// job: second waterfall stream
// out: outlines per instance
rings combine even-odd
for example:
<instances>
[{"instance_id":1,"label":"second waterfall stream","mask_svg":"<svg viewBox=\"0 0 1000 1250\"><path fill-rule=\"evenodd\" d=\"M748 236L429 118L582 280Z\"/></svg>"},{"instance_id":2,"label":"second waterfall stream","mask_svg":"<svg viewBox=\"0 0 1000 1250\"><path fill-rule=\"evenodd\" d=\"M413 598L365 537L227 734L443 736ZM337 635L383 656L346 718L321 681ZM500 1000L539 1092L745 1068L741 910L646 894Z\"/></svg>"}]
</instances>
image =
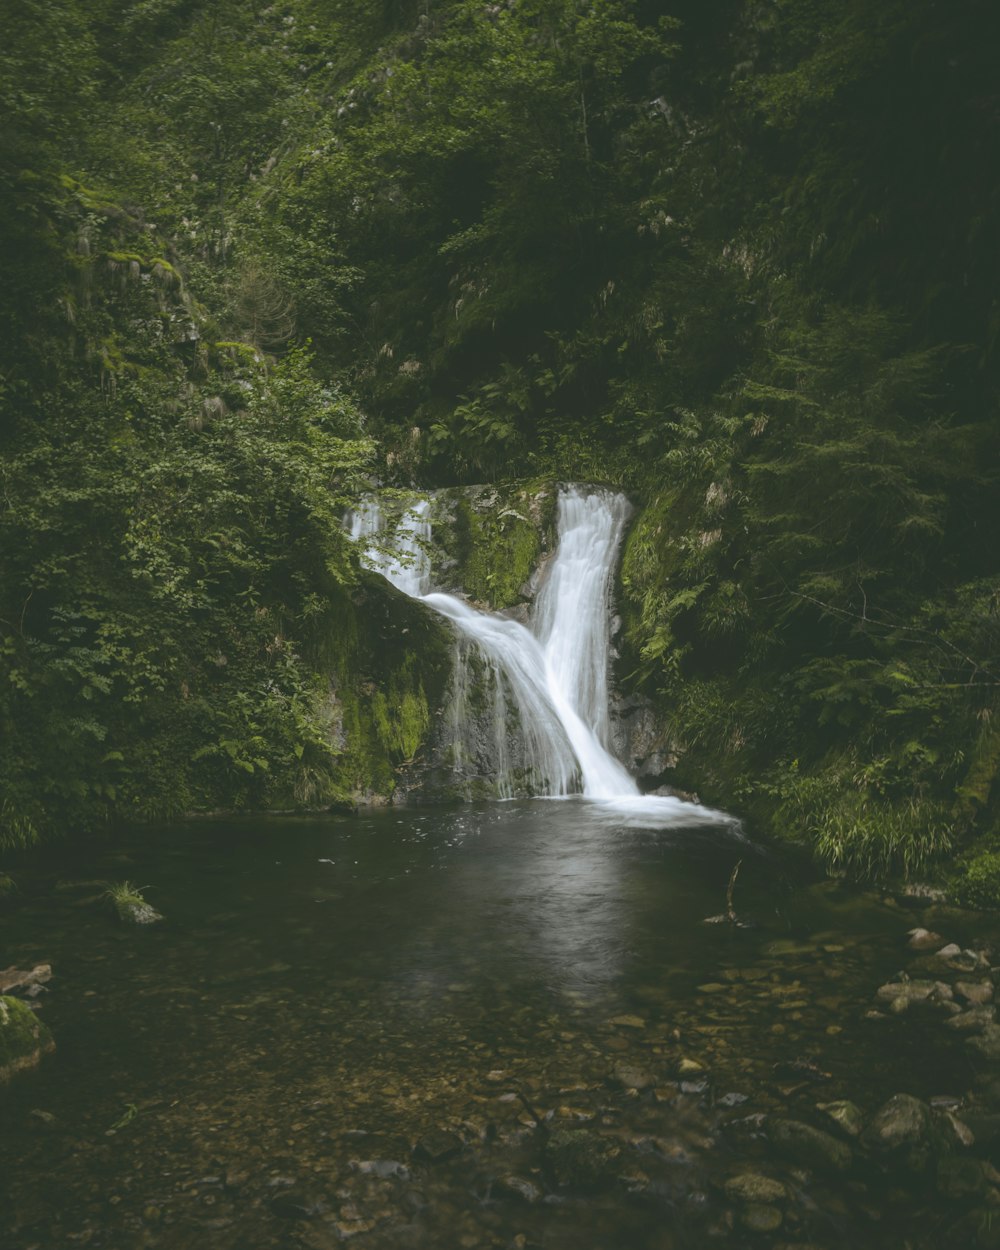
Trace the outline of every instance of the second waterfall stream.
<instances>
[{"instance_id":1,"label":"second waterfall stream","mask_svg":"<svg viewBox=\"0 0 1000 1250\"><path fill-rule=\"evenodd\" d=\"M427 543L431 536L430 503L424 499L410 508L393 532L388 555L370 544L383 529L383 517L377 502L369 501L351 516L351 537L367 545L366 563L411 597L417 598L452 622L460 639L476 650L492 682L496 724L496 790L502 797L511 795L505 746L508 716L516 715L532 793L550 798L582 795L632 823L656 826L726 818L721 814L671 796L644 796L629 773L610 751L609 669L611 581L630 508L625 497L605 490L564 487L558 497L558 547L544 575L528 626L506 616L477 610L458 597L433 590ZM459 682L457 715L461 716L465 682Z\"/></svg>"}]
</instances>

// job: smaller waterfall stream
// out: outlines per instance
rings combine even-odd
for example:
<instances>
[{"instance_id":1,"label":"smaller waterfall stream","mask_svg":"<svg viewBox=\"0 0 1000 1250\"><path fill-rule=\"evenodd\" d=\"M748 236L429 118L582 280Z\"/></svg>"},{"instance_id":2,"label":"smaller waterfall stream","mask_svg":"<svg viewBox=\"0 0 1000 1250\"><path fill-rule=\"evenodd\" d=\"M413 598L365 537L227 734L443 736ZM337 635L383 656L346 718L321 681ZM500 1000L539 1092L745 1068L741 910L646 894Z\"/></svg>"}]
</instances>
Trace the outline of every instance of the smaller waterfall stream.
<instances>
[{"instance_id":1,"label":"smaller waterfall stream","mask_svg":"<svg viewBox=\"0 0 1000 1250\"><path fill-rule=\"evenodd\" d=\"M460 638L479 652L493 688L496 787L502 797L511 797L516 790L507 751L508 694L516 714L526 766L518 784L530 793L559 798L576 794L604 804L632 823L660 825L703 819L720 820L720 814L670 796L642 796L634 779L609 750L610 728L608 677L610 644L609 625L611 581L630 506L624 497L605 490L561 489L558 502L558 545L535 604L530 628L508 617L479 611L458 597L431 590L431 568L427 545L431 536L430 503L423 499L410 508L395 527L390 551L373 543L385 524L378 502L368 500L350 519L351 537L366 544L365 563L407 594L420 600L452 622ZM469 674L461 672L456 689L462 704L453 711L460 717L468 694Z\"/></svg>"}]
</instances>

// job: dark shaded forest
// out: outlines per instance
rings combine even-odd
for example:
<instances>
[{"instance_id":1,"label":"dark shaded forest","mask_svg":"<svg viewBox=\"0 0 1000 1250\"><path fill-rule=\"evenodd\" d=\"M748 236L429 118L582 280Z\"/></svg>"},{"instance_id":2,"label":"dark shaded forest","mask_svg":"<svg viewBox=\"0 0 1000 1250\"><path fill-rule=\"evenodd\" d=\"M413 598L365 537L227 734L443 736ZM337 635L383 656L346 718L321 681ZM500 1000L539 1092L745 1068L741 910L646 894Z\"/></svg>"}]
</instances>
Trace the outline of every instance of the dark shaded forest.
<instances>
[{"instance_id":1,"label":"dark shaded forest","mask_svg":"<svg viewBox=\"0 0 1000 1250\"><path fill-rule=\"evenodd\" d=\"M964 901L1000 900L998 798L1000 678L1000 302L1000 85L995 68L999 16L990 0L680 0L669 7L627 0L510 0L506 3L294 0L262 7L239 0L3 0L0 104L0 847L189 810L349 803L356 748L330 730L330 663L350 667L359 626L359 565L340 518L372 481L405 488L549 478L616 483L638 504L621 569L619 684L652 701L680 750L675 780L857 878L946 872Z\"/></svg>"}]
</instances>

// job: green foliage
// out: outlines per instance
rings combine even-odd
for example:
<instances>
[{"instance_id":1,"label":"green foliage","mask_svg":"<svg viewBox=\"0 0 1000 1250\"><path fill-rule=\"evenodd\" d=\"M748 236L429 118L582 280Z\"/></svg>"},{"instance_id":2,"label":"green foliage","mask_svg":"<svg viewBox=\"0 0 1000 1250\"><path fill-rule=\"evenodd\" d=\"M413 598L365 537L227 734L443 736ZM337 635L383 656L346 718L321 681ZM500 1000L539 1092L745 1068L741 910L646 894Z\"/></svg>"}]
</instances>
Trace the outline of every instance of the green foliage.
<instances>
[{"instance_id":1,"label":"green foliage","mask_svg":"<svg viewBox=\"0 0 1000 1250\"><path fill-rule=\"evenodd\" d=\"M116 908L125 907L142 907L146 902L141 890L149 887L139 887L129 880L108 884L102 896L108 898Z\"/></svg>"},{"instance_id":2,"label":"green foliage","mask_svg":"<svg viewBox=\"0 0 1000 1250\"><path fill-rule=\"evenodd\" d=\"M293 0L262 10L246 1L28 1L6 6L0 64L0 245L0 847L81 823L188 807L339 800L391 789L426 741L447 663L440 638L407 614L408 645L391 641L406 608L359 573L338 521L373 467L396 485L577 477L625 484L642 503L622 560L622 677L656 700L680 747L682 780L811 842L828 865L855 875L918 871L996 819L999 465L995 67L979 1L890 0L678 1L669 20L630 0L365 5ZM516 604L547 524L523 497L501 511L464 509L449 544L471 593L496 607Z\"/></svg>"},{"instance_id":3,"label":"green foliage","mask_svg":"<svg viewBox=\"0 0 1000 1250\"><path fill-rule=\"evenodd\" d=\"M1000 907L1000 854L995 837L961 858L949 880L950 892L959 903L966 906L996 909Z\"/></svg>"}]
</instances>

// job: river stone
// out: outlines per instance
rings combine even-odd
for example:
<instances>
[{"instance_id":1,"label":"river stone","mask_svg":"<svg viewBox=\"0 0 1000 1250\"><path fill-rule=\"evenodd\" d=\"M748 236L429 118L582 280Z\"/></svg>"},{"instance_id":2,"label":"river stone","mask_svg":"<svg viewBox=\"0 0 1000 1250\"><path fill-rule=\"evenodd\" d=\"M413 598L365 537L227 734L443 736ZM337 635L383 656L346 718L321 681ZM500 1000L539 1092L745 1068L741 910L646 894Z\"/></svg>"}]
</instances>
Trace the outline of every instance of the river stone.
<instances>
[{"instance_id":1,"label":"river stone","mask_svg":"<svg viewBox=\"0 0 1000 1250\"><path fill-rule=\"evenodd\" d=\"M921 951L937 947L942 940L941 935L925 928L916 928L910 931L908 945L913 949Z\"/></svg>"},{"instance_id":2,"label":"river stone","mask_svg":"<svg viewBox=\"0 0 1000 1250\"><path fill-rule=\"evenodd\" d=\"M950 1110L942 1110L934 1109L933 1114L933 1119L943 1142L952 1149L967 1149L975 1144L975 1135L970 1127Z\"/></svg>"},{"instance_id":3,"label":"river stone","mask_svg":"<svg viewBox=\"0 0 1000 1250\"><path fill-rule=\"evenodd\" d=\"M958 981L954 988L959 995L974 1005L983 1005L991 1002L994 995L994 986L989 982L978 982Z\"/></svg>"},{"instance_id":4,"label":"river stone","mask_svg":"<svg viewBox=\"0 0 1000 1250\"><path fill-rule=\"evenodd\" d=\"M775 1207L757 1203L751 1203L742 1211L740 1216L743 1226L752 1232L765 1234L774 1232L781 1226L783 1219L782 1212Z\"/></svg>"},{"instance_id":5,"label":"river stone","mask_svg":"<svg viewBox=\"0 0 1000 1250\"><path fill-rule=\"evenodd\" d=\"M929 1161L933 1150L931 1109L923 1102L907 1094L897 1094L887 1101L876 1113L862 1137L863 1145L874 1153L901 1164L912 1171L922 1171Z\"/></svg>"},{"instance_id":6,"label":"river stone","mask_svg":"<svg viewBox=\"0 0 1000 1250\"><path fill-rule=\"evenodd\" d=\"M147 926L161 921L165 918L146 902L115 902L115 909L119 920L124 923L135 926Z\"/></svg>"},{"instance_id":7,"label":"river stone","mask_svg":"<svg viewBox=\"0 0 1000 1250\"><path fill-rule=\"evenodd\" d=\"M817 1104L817 1108L835 1122L840 1129L852 1138L856 1138L860 1136L864 1126L863 1114L856 1104L848 1100L839 1100L834 1102Z\"/></svg>"},{"instance_id":8,"label":"river stone","mask_svg":"<svg viewBox=\"0 0 1000 1250\"><path fill-rule=\"evenodd\" d=\"M624 1014L612 1018L607 1022L613 1026L640 1030L646 1028L646 1023L644 1019L635 1015L628 1014Z\"/></svg>"},{"instance_id":9,"label":"river stone","mask_svg":"<svg viewBox=\"0 0 1000 1250\"><path fill-rule=\"evenodd\" d=\"M6 1083L16 1072L36 1066L43 1055L54 1049L54 1043L48 1028L26 1004L12 997L0 996L0 1083Z\"/></svg>"},{"instance_id":10,"label":"river stone","mask_svg":"<svg viewBox=\"0 0 1000 1250\"><path fill-rule=\"evenodd\" d=\"M945 1022L946 1027L958 1031L967 1031L978 1030L993 1022L995 1014L995 1007L991 1004L973 1006L962 1012L953 1016Z\"/></svg>"},{"instance_id":11,"label":"river stone","mask_svg":"<svg viewBox=\"0 0 1000 1250\"><path fill-rule=\"evenodd\" d=\"M655 1078L645 1070L629 1064L618 1064L613 1071L613 1078L616 1083L627 1089L643 1090L655 1086Z\"/></svg>"},{"instance_id":12,"label":"river stone","mask_svg":"<svg viewBox=\"0 0 1000 1250\"><path fill-rule=\"evenodd\" d=\"M950 1199L962 1201L986 1191L987 1183L982 1164L979 1160L972 1157L949 1157L939 1160L936 1180L939 1192Z\"/></svg>"},{"instance_id":13,"label":"river stone","mask_svg":"<svg viewBox=\"0 0 1000 1250\"><path fill-rule=\"evenodd\" d=\"M779 1181L758 1173L748 1172L729 1178L725 1183L724 1188L728 1197L748 1203L768 1204L784 1200L787 1196L786 1187Z\"/></svg>"},{"instance_id":14,"label":"river stone","mask_svg":"<svg viewBox=\"0 0 1000 1250\"><path fill-rule=\"evenodd\" d=\"M802 1122L778 1118L770 1118L768 1122L768 1137L777 1150L785 1156L814 1170L824 1172L841 1172L850 1169L853 1157L850 1147L845 1143L822 1131Z\"/></svg>"},{"instance_id":15,"label":"river stone","mask_svg":"<svg viewBox=\"0 0 1000 1250\"><path fill-rule=\"evenodd\" d=\"M542 1197L542 1191L530 1179L514 1174L509 1174L496 1179L495 1188L506 1195L514 1197L528 1203L537 1203Z\"/></svg>"},{"instance_id":16,"label":"river stone","mask_svg":"<svg viewBox=\"0 0 1000 1250\"><path fill-rule=\"evenodd\" d=\"M878 988L876 995L880 1001L894 1002L900 999L904 1000L908 1003L919 1003L928 1000L934 993L940 983L929 980L909 980L889 982Z\"/></svg>"},{"instance_id":17,"label":"river stone","mask_svg":"<svg viewBox=\"0 0 1000 1250\"><path fill-rule=\"evenodd\" d=\"M546 1145L546 1157L559 1184L579 1188L592 1188L609 1183L614 1179L616 1163L620 1155L620 1147L594 1131L585 1129L559 1129L551 1134Z\"/></svg>"}]
</instances>

